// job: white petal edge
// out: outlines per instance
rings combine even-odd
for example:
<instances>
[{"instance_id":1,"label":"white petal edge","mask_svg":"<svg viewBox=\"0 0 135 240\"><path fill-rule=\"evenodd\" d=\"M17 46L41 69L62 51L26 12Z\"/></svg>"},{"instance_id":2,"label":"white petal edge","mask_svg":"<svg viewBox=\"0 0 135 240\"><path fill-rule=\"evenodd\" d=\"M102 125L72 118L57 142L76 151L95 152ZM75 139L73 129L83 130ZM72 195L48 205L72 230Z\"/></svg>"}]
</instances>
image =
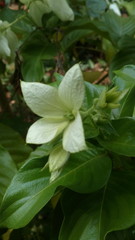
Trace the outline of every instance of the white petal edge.
<instances>
[{"instance_id":1,"label":"white petal edge","mask_svg":"<svg viewBox=\"0 0 135 240\"><path fill-rule=\"evenodd\" d=\"M70 122L68 127L65 130L63 136L63 148L67 151L71 153L73 153L81 151L86 149L87 147L85 143L85 139L83 127L82 120L79 112L78 112L76 117L74 121Z\"/></svg>"},{"instance_id":2,"label":"white petal edge","mask_svg":"<svg viewBox=\"0 0 135 240\"><path fill-rule=\"evenodd\" d=\"M34 113L42 117L48 116L47 117L49 118L50 116L50 118L63 116L66 110L64 105L62 103L58 95L58 92L56 88L45 84L39 83L25 82L21 81L21 87L24 98L24 99L26 103Z\"/></svg>"},{"instance_id":3,"label":"white petal edge","mask_svg":"<svg viewBox=\"0 0 135 240\"><path fill-rule=\"evenodd\" d=\"M61 133L63 132L63 131L67 126L69 124L68 121L55 123L51 122L51 123L46 120L47 119L42 118L35 122L29 129L26 137L26 141L27 143L36 144L42 144L47 143L54 139L56 137Z\"/></svg>"},{"instance_id":4,"label":"white petal edge","mask_svg":"<svg viewBox=\"0 0 135 240\"><path fill-rule=\"evenodd\" d=\"M71 110L79 110L83 102L84 97L85 93L85 90L83 77L79 64L75 64L73 67L68 70L63 79L59 87L58 92L59 95L61 99L67 107Z\"/></svg>"}]
</instances>

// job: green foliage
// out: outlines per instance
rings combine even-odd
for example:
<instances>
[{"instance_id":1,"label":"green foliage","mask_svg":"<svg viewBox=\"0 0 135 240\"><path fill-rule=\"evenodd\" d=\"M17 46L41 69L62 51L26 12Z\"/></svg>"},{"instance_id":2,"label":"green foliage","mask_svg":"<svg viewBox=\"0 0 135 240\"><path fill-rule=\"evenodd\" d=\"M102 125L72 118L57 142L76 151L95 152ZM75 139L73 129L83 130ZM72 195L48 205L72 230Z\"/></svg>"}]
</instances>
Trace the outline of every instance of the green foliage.
<instances>
[{"instance_id":1,"label":"green foliage","mask_svg":"<svg viewBox=\"0 0 135 240\"><path fill-rule=\"evenodd\" d=\"M84 240L93 238L93 240L102 239L111 231L127 228L135 223L134 215L135 207L134 203L135 199L134 186L134 172L127 172L120 170L113 171L107 184L105 188L98 192L88 195L82 195L74 193L67 192L63 197L62 202L65 218L60 234L60 240L64 240L68 239L71 240L75 239L79 240L80 239ZM66 199L69 199L67 204Z\"/></svg>"},{"instance_id":2,"label":"green foliage","mask_svg":"<svg viewBox=\"0 0 135 240\"><path fill-rule=\"evenodd\" d=\"M0 125L0 144L8 150L12 157L15 162L18 163L25 160L28 156L32 149L28 146L27 146L22 138L19 134L19 133L15 131L11 128L5 125L1 124Z\"/></svg>"},{"instance_id":3,"label":"green foliage","mask_svg":"<svg viewBox=\"0 0 135 240\"><path fill-rule=\"evenodd\" d=\"M0 240L14 240L19 238L23 240L43 239L54 240L131 240L135 239L135 127L135 7L135 0L127 1L122 0L116 1L118 9L112 8L112 1L98 0L47 0L29 1L22 0L18 1L0 1L0 40L1 44L0 67L0 229ZM13 229L4 235L6 228ZM29 147L27 143L32 143Z\"/></svg>"},{"instance_id":4,"label":"green foliage","mask_svg":"<svg viewBox=\"0 0 135 240\"><path fill-rule=\"evenodd\" d=\"M95 17L100 17L100 15L104 13L104 12L107 7L107 2L105 0L101 0L100 2L97 0L96 1L92 0L86 0L86 5L88 12L89 16L92 17L97 18Z\"/></svg>"},{"instance_id":5,"label":"green foliage","mask_svg":"<svg viewBox=\"0 0 135 240\"><path fill-rule=\"evenodd\" d=\"M13 177L17 171L15 164L12 159L8 152L2 147L0 145L0 205L5 192Z\"/></svg>"},{"instance_id":6,"label":"green foliage","mask_svg":"<svg viewBox=\"0 0 135 240\"><path fill-rule=\"evenodd\" d=\"M23 47L22 45L21 53L23 57L22 72L23 77L25 81L33 81L31 82L37 81L41 81L42 78L44 73L43 60L50 59L51 59L56 55L57 51L56 47L49 43L47 39L45 38L44 34L40 31L36 31L31 35L29 39L28 38L25 44L25 41Z\"/></svg>"},{"instance_id":7,"label":"green foliage","mask_svg":"<svg viewBox=\"0 0 135 240\"><path fill-rule=\"evenodd\" d=\"M66 165L64 170L57 180L49 183L50 175L48 168L43 169L47 159L42 157L36 157L32 158L27 162L24 165L15 176L10 186L7 191L7 195L5 195L5 199L1 208L1 226L7 226L10 228L17 228L25 226L44 205L50 200L58 186L64 186L76 191L84 193L92 192L102 187L106 182L110 174L111 166L111 162L109 158L106 154L95 149L94 149L92 145L92 150L88 150L88 151L77 154L71 155L67 165ZM99 176L97 179L95 172ZM12 204L10 203L12 198ZM72 182L69 180L72 179ZM34 186L38 186L35 188Z\"/></svg>"}]
</instances>

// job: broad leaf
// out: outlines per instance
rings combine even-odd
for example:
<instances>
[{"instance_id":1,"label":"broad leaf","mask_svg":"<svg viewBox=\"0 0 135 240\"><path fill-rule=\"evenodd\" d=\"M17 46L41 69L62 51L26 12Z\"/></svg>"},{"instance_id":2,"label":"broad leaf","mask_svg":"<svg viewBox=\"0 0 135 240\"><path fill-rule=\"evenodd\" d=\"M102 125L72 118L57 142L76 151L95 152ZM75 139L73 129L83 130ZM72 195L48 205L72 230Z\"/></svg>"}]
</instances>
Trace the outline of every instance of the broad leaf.
<instances>
[{"instance_id":1,"label":"broad leaf","mask_svg":"<svg viewBox=\"0 0 135 240\"><path fill-rule=\"evenodd\" d=\"M135 156L135 118L127 117L126 118L122 118L117 120L112 120L111 124L116 131L117 134L113 135L113 134L108 137L109 138L104 139L103 136L97 139L102 146L110 151L114 152L121 155L130 156Z\"/></svg>"},{"instance_id":2,"label":"broad leaf","mask_svg":"<svg viewBox=\"0 0 135 240\"><path fill-rule=\"evenodd\" d=\"M22 138L19 134L19 133L15 131L11 128L5 125L0 123L0 144L8 150L13 159L16 163L23 161L27 158L31 151L31 148L25 144L24 140Z\"/></svg>"},{"instance_id":3,"label":"broad leaf","mask_svg":"<svg viewBox=\"0 0 135 240\"><path fill-rule=\"evenodd\" d=\"M76 154L72 154L69 160L65 166L62 172L58 178L52 182L50 182L50 174L47 167L42 170L48 158L41 158L37 157L33 158L24 164L24 165L15 176L5 195L0 214L0 220L1 226L5 226L11 228L19 228L26 225L45 204L50 200L58 186L64 186L76 191L84 193L88 192L92 192L97 190L101 188L106 182L110 174L111 168L111 161L106 154L97 150L93 147L87 151Z\"/></svg>"},{"instance_id":4,"label":"broad leaf","mask_svg":"<svg viewBox=\"0 0 135 240\"><path fill-rule=\"evenodd\" d=\"M91 194L86 194L84 195L71 192L66 192L62 202L64 211L65 219L60 233L59 240L90 240L88 239L97 240L104 240L107 233L112 231L121 230L129 227L135 224L135 203L135 190L134 186L135 176L135 172L117 171L113 171L113 172L105 188L101 191Z\"/></svg>"},{"instance_id":5,"label":"broad leaf","mask_svg":"<svg viewBox=\"0 0 135 240\"><path fill-rule=\"evenodd\" d=\"M55 45L52 46L44 36L43 32L35 31L24 44L22 49L21 51L22 57L23 55L22 73L24 80L30 82L41 81L42 78L44 73L44 69L43 60L55 58L53 57L56 56L57 52Z\"/></svg>"},{"instance_id":6,"label":"broad leaf","mask_svg":"<svg viewBox=\"0 0 135 240\"><path fill-rule=\"evenodd\" d=\"M13 177L17 171L16 166L8 152L1 146L0 147L0 205L5 192Z\"/></svg>"}]
</instances>

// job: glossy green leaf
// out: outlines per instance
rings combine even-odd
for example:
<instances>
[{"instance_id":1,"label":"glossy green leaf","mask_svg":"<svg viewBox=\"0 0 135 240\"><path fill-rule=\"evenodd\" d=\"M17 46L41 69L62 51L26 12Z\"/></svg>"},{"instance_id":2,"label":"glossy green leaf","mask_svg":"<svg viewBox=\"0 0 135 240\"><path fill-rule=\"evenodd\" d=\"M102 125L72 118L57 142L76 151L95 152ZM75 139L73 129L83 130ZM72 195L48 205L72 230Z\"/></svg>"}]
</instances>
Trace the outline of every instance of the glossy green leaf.
<instances>
[{"instance_id":1,"label":"glossy green leaf","mask_svg":"<svg viewBox=\"0 0 135 240\"><path fill-rule=\"evenodd\" d=\"M19 133L15 131L11 128L5 125L0 123L0 144L8 150L13 159L16 163L23 161L27 158L31 151L31 148L25 144L24 140L22 138L19 134Z\"/></svg>"},{"instance_id":2,"label":"glossy green leaf","mask_svg":"<svg viewBox=\"0 0 135 240\"><path fill-rule=\"evenodd\" d=\"M44 69L43 60L51 59L55 57L53 56L56 56L57 52L55 45L50 44L42 32L38 31L35 31L24 44L21 53L23 57L22 72L22 73L24 80L30 82L41 81L42 78L44 73Z\"/></svg>"},{"instance_id":3,"label":"glossy green leaf","mask_svg":"<svg viewBox=\"0 0 135 240\"><path fill-rule=\"evenodd\" d=\"M1 146L0 147L0 205L5 192L13 177L17 171L16 166L8 152Z\"/></svg>"},{"instance_id":4,"label":"glossy green leaf","mask_svg":"<svg viewBox=\"0 0 135 240\"><path fill-rule=\"evenodd\" d=\"M135 156L135 118L127 117L128 118L123 118L116 120L112 120L111 123L117 134L113 135L113 134L108 137L109 138L104 139L103 136L97 139L102 146L110 151L114 152L121 155L130 156Z\"/></svg>"},{"instance_id":5,"label":"glossy green leaf","mask_svg":"<svg viewBox=\"0 0 135 240\"><path fill-rule=\"evenodd\" d=\"M5 226L11 228L19 228L25 226L45 204L50 200L58 186L65 186L75 191L84 193L89 192L95 191L104 186L110 175L111 167L111 162L109 157L103 152L97 150L93 147L87 151L81 152L77 154L72 154L59 177L51 183L50 180L50 174L47 167L42 170L48 158L41 158L37 157L33 158L24 164L24 165L15 176L5 195L3 203L1 208L0 215L0 222L1 226Z\"/></svg>"},{"instance_id":6,"label":"glossy green leaf","mask_svg":"<svg viewBox=\"0 0 135 240\"><path fill-rule=\"evenodd\" d=\"M135 172L118 171L114 171L111 176L105 188L101 191L91 194L83 195L72 192L66 192L62 202L64 211L65 219L60 233L59 240L90 240L88 239L97 240L104 240L107 234L112 231L121 230L129 227L135 224L135 203L135 190L134 186L135 176Z\"/></svg>"},{"instance_id":7,"label":"glossy green leaf","mask_svg":"<svg viewBox=\"0 0 135 240\"><path fill-rule=\"evenodd\" d=\"M90 17L94 17L94 18L102 16L100 15L103 14L105 10L107 7L107 2L104 0L99 0L101 1L95 0L87 0L86 3L87 10Z\"/></svg>"}]
</instances>

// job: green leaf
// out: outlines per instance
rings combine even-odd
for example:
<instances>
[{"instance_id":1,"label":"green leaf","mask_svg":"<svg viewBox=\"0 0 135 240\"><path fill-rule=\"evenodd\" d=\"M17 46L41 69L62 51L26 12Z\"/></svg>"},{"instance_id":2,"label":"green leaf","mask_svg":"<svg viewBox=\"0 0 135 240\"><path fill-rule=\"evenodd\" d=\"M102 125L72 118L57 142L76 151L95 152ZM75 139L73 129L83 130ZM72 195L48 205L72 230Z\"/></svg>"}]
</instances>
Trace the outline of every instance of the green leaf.
<instances>
[{"instance_id":1,"label":"green leaf","mask_svg":"<svg viewBox=\"0 0 135 240\"><path fill-rule=\"evenodd\" d=\"M104 0L99 0L101 1L97 0L87 0L86 2L86 6L89 16L92 17L97 18L95 17L100 17L104 12L107 7L107 2Z\"/></svg>"},{"instance_id":2,"label":"green leaf","mask_svg":"<svg viewBox=\"0 0 135 240\"><path fill-rule=\"evenodd\" d=\"M120 111L120 117L132 117L133 115L135 104L134 98L135 96L135 84L129 91L125 98Z\"/></svg>"},{"instance_id":3,"label":"green leaf","mask_svg":"<svg viewBox=\"0 0 135 240\"><path fill-rule=\"evenodd\" d=\"M16 163L23 161L27 158L31 151L31 148L25 144L24 140L22 138L19 134L19 133L15 131L11 128L5 125L0 123L0 144L8 150L11 156Z\"/></svg>"},{"instance_id":4,"label":"green leaf","mask_svg":"<svg viewBox=\"0 0 135 240\"><path fill-rule=\"evenodd\" d=\"M123 118L116 120L112 120L111 123L113 127L116 131L117 135L110 135L108 138L104 139L103 136L98 138L99 143L105 148L120 155L131 156L135 156L135 118L125 117L127 118Z\"/></svg>"},{"instance_id":5,"label":"green leaf","mask_svg":"<svg viewBox=\"0 0 135 240\"><path fill-rule=\"evenodd\" d=\"M96 97L97 99L101 93L105 88L106 90L106 87L105 86L97 85L92 84L88 82L85 82L85 94L86 92L85 96L86 95L84 100L83 107L87 109L88 108L89 108L93 105L93 101Z\"/></svg>"},{"instance_id":6,"label":"green leaf","mask_svg":"<svg viewBox=\"0 0 135 240\"><path fill-rule=\"evenodd\" d=\"M0 147L0 205L5 192L13 177L17 171L15 164L12 159L8 152L1 146Z\"/></svg>"},{"instance_id":7,"label":"green leaf","mask_svg":"<svg viewBox=\"0 0 135 240\"><path fill-rule=\"evenodd\" d=\"M22 37L22 35L26 36L31 32L33 31L33 26L32 26L30 21L28 20L26 15L26 11L22 10L14 10L7 7L6 7L2 9L0 15L0 19L4 21L9 21L7 22L11 23L17 19L18 18L25 15L26 16L19 21L14 24L13 23L12 30L19 35L19 37Z\"/></svg>"},{"instance_id":8,"label":"green leaf","mask_svg":"<svg viewBox=\"0 0 135 240\"><path fill-rule=\"evenodd\" d=\"M135 211L135 190L134 186L135 176L135 172L117 171L113 171L113 172L105 188L101 191L91 194L87 194L83 195L72 192L66 192L62 202L64 211L65 219L63 223L59 238L59 240L90 240L88 239L97 240L104 240L107 233L112 231L121 230L129 227L135 224L135 217L134 219Z\"/></svg>"},{"instance_id":9,"label":"green leaf","mask_svg":"<svg viewBox=\"0 0 135 240\"><path fill-rule=\"evenodd\" d=\"M65 36L61 42L61 46L63 50L64 51L66 51L70 46L71 48L72 44L78 41L82 38L87 36L88 35L92 33L92 30L88 29L79 29L71 31L66 35Z\"/></svg>"},{"instance_id":10,"label":"green leaf","mask_svg":"<svg viewBox=\"0 0 135 240\"><path fill-rule=\"evenodd\" d=\"M118 47L119 45L119 40L120 42L122 38L126 36L133 36L135 32L135 27L134 23L135 19L135 16L131 16L126 18L119 16L112 11L109 11L102 15L103 16L99 19L101 20L94 20L93 24L96 25L97 29L101 30L100 31L108 33L108 36L110 40L111 40L114 45Z\"/></svg>"},{"instance_id":11,"label":"green leaf","mask_svg":"<svg viewBox=\"0 0 135 240\"><path fill-rule=\"evenodd\" d=\"M21 51L22 57L23 55L22 73L24 80L30 82L41 81L42 78L44 73L44 69L43 60L53 59L56 54L57 54L57 50L55 46L48 42L44 35L41 31L35 31L24 44Z\"/></svg>"},{"instance_id":12,"label":"green leaf","mask_svg":"<svg viewBox=\"0 0 135 240\"><path fill-rule=\"evenodd\" d=\"M116 75L113 80L114 84L119 87L119 90L123 90L133 87L133 86L135 83L135 77L134 79L135 73L135 65L127 65L122 68L123 69L117 70L115 71L115 75Z\"/></svg>"},{"instance_id":13,"label":"green leaf","mask_svg":"<svg viewBox=\"0 0 135 240\"><path fill-rule=\"evenodd\" d=\"M127 47L119 51L114 58L110 66L109 74L111 79L114 77L114 71L118 70L119 69L120 69L126 65L135 65L135 46L132 46L128 47L127 49Z\"/></svg>"},{"instance_id":14,"label":"green leaf","mask_svg":"<svg viewBox=\"0 0 135 240\"><path fill-rule=\"evenodd\" d=\"M69 160L65 166L62 172L57 179L50 183L50 174L47 167L43 170L42 170L48 158L41 158L37 157L33 158L24 164L24 165L15 176L5 195L0 214L0 220L1 226L5 226L11 228L19 228L26 225L45 204L50 200L58 186L64 186L76 191L84 193L89 192L95 191L104 186L110 174L111 168L111 162L109 157L105 153L95 149L93 147L87 151L76 154L72 154Z\"/></svg>"}]
</instances>

